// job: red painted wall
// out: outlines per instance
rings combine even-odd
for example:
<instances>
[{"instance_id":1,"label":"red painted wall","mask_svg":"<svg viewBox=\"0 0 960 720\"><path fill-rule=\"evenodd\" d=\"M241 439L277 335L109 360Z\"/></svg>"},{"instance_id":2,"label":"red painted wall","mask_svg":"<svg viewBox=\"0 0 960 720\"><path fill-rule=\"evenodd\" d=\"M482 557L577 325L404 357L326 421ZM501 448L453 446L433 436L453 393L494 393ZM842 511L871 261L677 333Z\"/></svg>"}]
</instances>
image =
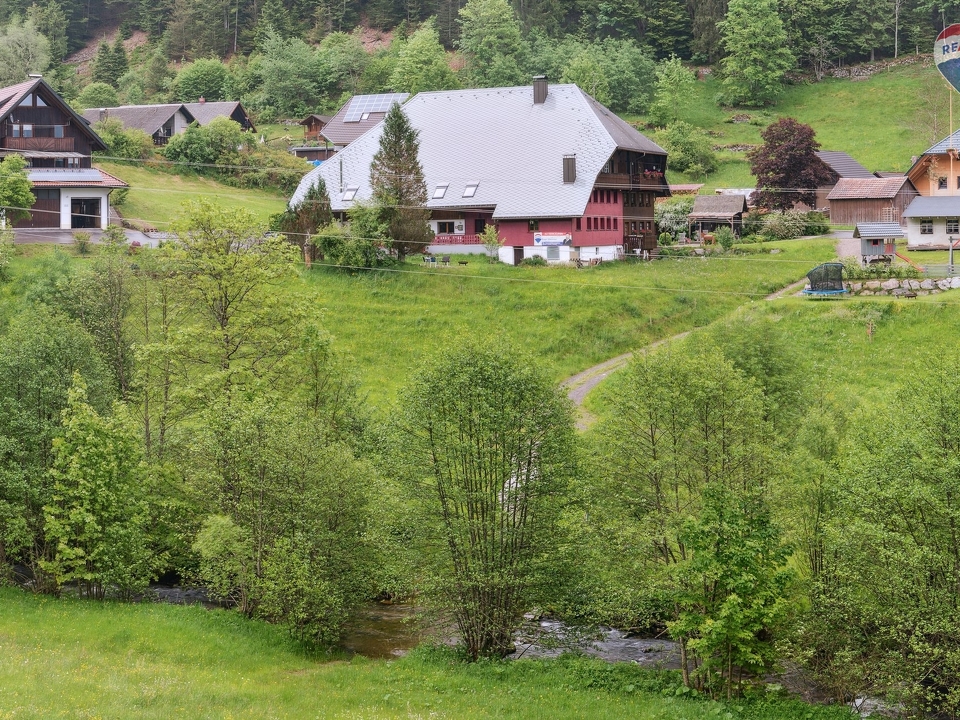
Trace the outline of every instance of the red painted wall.
<instances>
[{"instance_id":1,"label":"red painted wall","mask_svg":"<svg viewBox=\"0 0 960 720\"><path fill-rule=\"evenodd\" d=\"M598 189L592 193L581 222L580 231L573 230L573 246L590 246L619 245L623 243L623 194L617 190L610 190ZM604 229L597 229L598 225ZM588 218L590 227L588 231Z\"/></svg>"},{"instance_id":2,"label":"red painted wall","mask_svg":"<svg viewBox=\"0 0 960 720\"><path fill-rule=\"evenodd\" d=\"M534 231L529 230L528 221L501 220L498 227L500 236L505 246L534 246ZM572 232L573 223L572 219L540 219L539 224L539 232L551 234L568 234Z\"/></svg>"}]
</instances>

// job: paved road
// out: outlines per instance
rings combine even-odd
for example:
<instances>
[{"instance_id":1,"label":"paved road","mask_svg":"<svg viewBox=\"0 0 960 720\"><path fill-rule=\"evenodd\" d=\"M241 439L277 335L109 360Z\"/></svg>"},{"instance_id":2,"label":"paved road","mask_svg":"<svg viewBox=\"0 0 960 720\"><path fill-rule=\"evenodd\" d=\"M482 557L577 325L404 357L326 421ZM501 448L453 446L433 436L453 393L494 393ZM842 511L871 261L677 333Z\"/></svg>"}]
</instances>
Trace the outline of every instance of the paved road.
<instances>
[{"instance_id":1,"label":"paved road","mask_svg":"<svg viewBox=\"0 0 960 720\"><path fill-rule=\"evenodd\" d=\"M42 228L15 229L15 236L14 240L16 244L36 244L41 243L65 245L73 244L73 233L79 231L50 228ZM125 233L129 242L138 241L143 246L156 246L158 241L139 231L126 229ZM99 230L82 230L90 234L92 242L99 243L103 232Z\"/></svg>"}]
</instances>

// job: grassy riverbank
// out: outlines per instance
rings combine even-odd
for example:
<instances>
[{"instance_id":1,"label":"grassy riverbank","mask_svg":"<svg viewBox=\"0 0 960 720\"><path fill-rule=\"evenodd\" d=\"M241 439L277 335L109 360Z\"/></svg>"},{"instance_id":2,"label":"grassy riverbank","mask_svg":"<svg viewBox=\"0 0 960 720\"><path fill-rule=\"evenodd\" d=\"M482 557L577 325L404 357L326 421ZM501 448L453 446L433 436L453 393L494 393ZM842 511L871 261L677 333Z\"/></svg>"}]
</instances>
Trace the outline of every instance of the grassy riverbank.
<instances>
[{"instance_id":1,"label":"grassy riverbank","mask_svg":"<svg viewBox=\"0 0 960 720\"><path fill-rule=\"evenodd\" d=\"M675 675L579 658L466 665L456 661L448 651L420 652L396 661L308 657L275 628L242 619L233 613L163 605L125 605L36 597L8 587L0 589L0 718L394 718L620 718L692 720L708 717L768 720L849 718L843 709L814 707L767 698L727 705L677 695L678 681Z\"/></svg>"}]
</instances>

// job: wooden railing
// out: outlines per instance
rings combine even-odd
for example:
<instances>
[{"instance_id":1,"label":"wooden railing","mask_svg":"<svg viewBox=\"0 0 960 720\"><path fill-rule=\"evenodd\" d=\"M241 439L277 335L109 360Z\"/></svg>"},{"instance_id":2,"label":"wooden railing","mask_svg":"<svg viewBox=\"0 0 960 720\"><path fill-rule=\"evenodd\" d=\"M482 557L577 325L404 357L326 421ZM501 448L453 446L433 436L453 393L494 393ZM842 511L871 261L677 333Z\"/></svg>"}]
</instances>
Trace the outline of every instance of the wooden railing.
<instances>
[{"instance_id":1,"label":"wooden railing","mask_svg":"<svg viewBox=\"0 0 960 720\"><path fill-rule=\"evenodd\" d=\"M458 245L483 244L478 234L466 234L462 235L450 234L437 234L431 244L440 245Z\"/></svg>"},{"instance_id":2,"label":"wooden railing","mask_svg":"<svg viewBox=\"0 0 960 720\"><path fill-rule=\"evenodd\" d=\"M663 173L650 171L640 174L612 173L602 173L598 174L596 182L597 185L609 186L627 188L662 188L665 184Z\"/></svg>"},{"instance_id":3,"label":"wooden railing","mask_svg":"<svg viewBox=\"0 0 960 720\"><path fill-rule=\"evenodd\" d=\"M73 152L75 149L74 138L70 137L59 138L47 137L15 138L9 136L3 139L3 146L5 149L18 150L26 150L54 152Z\"/></svg>"}]
</instances>

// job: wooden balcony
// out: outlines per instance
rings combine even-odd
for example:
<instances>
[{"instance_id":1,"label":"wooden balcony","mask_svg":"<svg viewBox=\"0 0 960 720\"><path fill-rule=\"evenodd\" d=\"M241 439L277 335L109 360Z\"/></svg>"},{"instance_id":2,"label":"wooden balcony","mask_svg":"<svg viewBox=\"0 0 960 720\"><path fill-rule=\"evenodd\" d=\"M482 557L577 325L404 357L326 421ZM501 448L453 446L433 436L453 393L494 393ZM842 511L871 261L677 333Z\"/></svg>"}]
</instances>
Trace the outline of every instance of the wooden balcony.
<instances>
[{"instance_id":1,"label":"wooden balcony","mask_svg":"<svg viewBox=\"0 0 960 720\"><path fill-rule=\"evenodd\" d=\"M658 190L666 187L663 173L650 171L642 174L599 173L595 185L606 187L625 189L639 189Z\"/></svg>"},{"instance_id":2,"label":"wooden balcony","mask_svg":"<svg viewBox=\"0 0 960 720\"><path fill-rule=\"evenodd\" d=\"M635 234L624 235L623 242L625 252L629 254L639 250L651 250L657 247L657 239L656 234L653 230L642 232Z\"/></svg>"},{"instance_id":3,"label":"wooden balcony","mask_svg":"<svg viewBox=\"0 0 960 720\"><path fill-rule=\"evenodd\" d=\"M483 244L479 235L473 234L455 235L457 234L437 234L431 244L438 245L466 245Z\"/></svg>"},{"instance_id":4,"label":"wooden balcony","mask_svg":"<svg viewBox=\"0 0 960 720\"><path fill-rule=\"evenodd\" d=\"M2 139L2 148L12 150L36 151L55 152L71 152L75 151L74 137L68 137L60 138L46 137L16 138L8 136Z\"/></svg>"}]
</instances>

